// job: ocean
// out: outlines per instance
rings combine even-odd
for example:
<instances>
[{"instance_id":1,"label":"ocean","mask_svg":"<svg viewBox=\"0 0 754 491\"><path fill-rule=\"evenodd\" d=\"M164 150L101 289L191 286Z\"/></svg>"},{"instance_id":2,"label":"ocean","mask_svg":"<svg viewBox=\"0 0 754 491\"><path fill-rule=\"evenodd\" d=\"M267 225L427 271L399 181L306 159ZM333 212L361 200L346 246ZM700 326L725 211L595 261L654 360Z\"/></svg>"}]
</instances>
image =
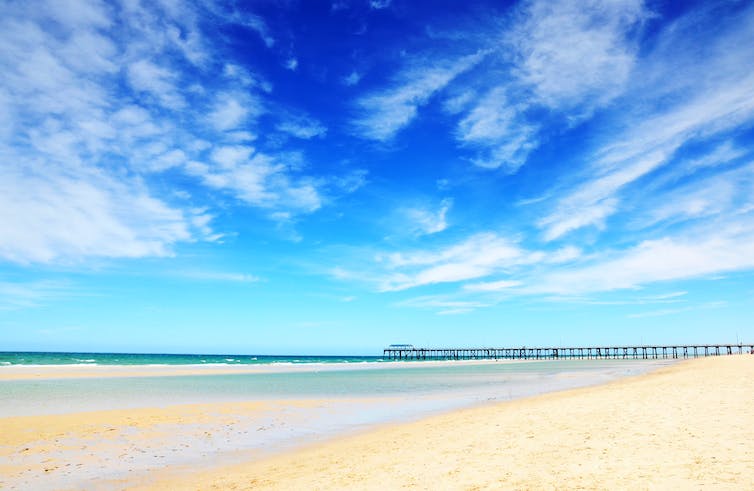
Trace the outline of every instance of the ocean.
<instances>
[{"instance_id":1,"label":"ocean","mask_svg":"<svg viewBox=\"0 0 754 491\"><path fill-rule=\"evenodd\" d=\"M457 362L387 362L379 357L349 356L264 356L230 355L76 353L0 352L0 373L21 370L44 370L44 377L22 380L0 380L0 416L56 414L71 412L213 402L292 399L334 399L379 397L425 399L432 402L428 405L438 409L468 405L489 400L503 400L598 383L621 377L639 374L669 362L660 360L576 360ZM84 369L108 370L118 367L156 368L158 376L55 378L56 370ZM238 368L243 373L227 373L211 371L223 367ZM185 367L188 372L176 376L168 371ZM163 373L158 370L160 366L167 367Z\"/></svg>"},{"instance_id":2,"label":"ocean","mask_svg":"<svg viewBox=\"0 0 754 491\"><path fill-rule=\"evenodd\" d=\"M319 356L297 355L249 355L195 354L155 354L119 353L54 352L0 352L0 365L151 365L250 365L284 363L290 364L307 363L344 363L377 362L382 361L382 357L374 356Z\"/></svg>"}]
</instances>

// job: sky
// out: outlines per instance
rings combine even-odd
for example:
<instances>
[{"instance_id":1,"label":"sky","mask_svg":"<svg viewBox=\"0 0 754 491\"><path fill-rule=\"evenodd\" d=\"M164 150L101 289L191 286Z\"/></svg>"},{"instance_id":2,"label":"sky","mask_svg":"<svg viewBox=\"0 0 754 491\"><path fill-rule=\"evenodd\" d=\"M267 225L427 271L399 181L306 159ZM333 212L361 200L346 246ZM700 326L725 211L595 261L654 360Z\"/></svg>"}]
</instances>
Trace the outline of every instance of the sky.
<instances>
[{"instance_id":1,"label":"sky","mask_svg":"<svg viewBox=\"0 0 754 491\"><path fill-rule=\"evenodd\" d=\"M29 2L2 0L0 19L0 350L285 354L375 354L392 342L432 347L754 342L754 3L745 1L535 0L517 2L368 0L146 1L53 0Z\"/></svg>"}]
</instances>

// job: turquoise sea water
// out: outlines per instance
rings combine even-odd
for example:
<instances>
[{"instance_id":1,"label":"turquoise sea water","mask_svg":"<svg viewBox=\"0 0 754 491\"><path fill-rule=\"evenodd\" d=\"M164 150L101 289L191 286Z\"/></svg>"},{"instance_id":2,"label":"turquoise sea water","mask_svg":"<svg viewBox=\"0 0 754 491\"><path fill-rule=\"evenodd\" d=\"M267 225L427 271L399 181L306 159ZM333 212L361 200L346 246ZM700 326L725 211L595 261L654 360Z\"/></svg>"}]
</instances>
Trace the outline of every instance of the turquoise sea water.
<instances>
[{"instance_id":1,"label":"turquoise sea water","mask_svg":"<svg viewBox=\"0 0 754 491\"><path fill-rule=\"evenodd\" d=\"M394 397L427 397L471 403L487 400L508 399L591 384L648 371L668 362L641 360L568 360L525 362L495 362L483 363L445 362L438 363L410 362L386 363L375 357L248 357L221 355L140 355L56 353L4 353L5 369L12 371L46 365L46 378L0 381L0 416L44 414L104 409L207 402L291 399ZM208 373L199 375L99 378L54 378L54 366L87 365L201 365L206 364L235 364L256 365L250 373Z\"/></svg>"},{"instance_id":2,"label":"turquoise sea water","mask_svg":"<svg viewBox=\"0 0 754 491\"><path fill-rule=\"evenodd\" d=\"M195 354L142 354L120 353L87 353L65 352L0 352L0 365L78 365L82 364L103 365L181 365L214 364L251 365L282 363L343 363L376 362L382 361L382 357L374 356L325 356L271 355Z\"/></svg>"}]
</instances>

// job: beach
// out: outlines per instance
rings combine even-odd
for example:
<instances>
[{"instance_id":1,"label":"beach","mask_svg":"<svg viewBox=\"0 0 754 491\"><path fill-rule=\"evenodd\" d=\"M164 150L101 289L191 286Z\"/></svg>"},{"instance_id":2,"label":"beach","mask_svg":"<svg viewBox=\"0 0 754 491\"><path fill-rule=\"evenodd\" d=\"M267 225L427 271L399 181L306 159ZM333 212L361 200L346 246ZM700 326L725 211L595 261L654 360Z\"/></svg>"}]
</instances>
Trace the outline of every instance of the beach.
<instances>
[{"instance_id":1,"label":"beach","mask_svg":"<svg viewBox=\"0 0 754 491\"><path fill-rule=\"evenodd\" d=\"M754 488L754 403L754 356L729 356L686 361L647 375L616 381L605 385L550 394L450 413L403 425L387 426L375 431L248 464L224 468L189 476L176 476L152 483L142 489L629 489L750 489Z\"/></svg>"},{"instance_id":2,"label":"beach","mask_svg":"<svg viewBox=\"0 0 754 491\"><path fill-rule=\"evenodd\" d=\"M432 365L416 370L391 369L267 374L271 377L303 377L296 383L309 385L313 376L340 386L369 378L371 386L361 392L354 385L338 397L322 389L308 397L273 393L250 400L227 400L216 394L205 403L171 404L145 398L138 406L126 408L122 398L109 400L107 409L87 410L75 405L54 412L43 406L36 415L6 413L0 420L0 488L15 489L386 489L409 487L421 489L537 489L560 488L597 489L661 489L713 485L717 488L745 489L754 486L750 470L754 465L751 395L754 391L754 356L725 356L669 363L543 362L525 364ZM124 386L140 392L179 387L174 384L186 378L205 399L209 394L201 382L247 384L259 374L222 375L49 380L45 382L5 381L6 387L52 384L68 392L77 384L89 383L134 397ZM398 375L412 384L410 398L386 384ZM461 380L455 389L447 385L455 377ZM27 395L26 404L33 409L35 399ZM439 378L443 386L433 388Z\"/></svg>"}]
</instances>

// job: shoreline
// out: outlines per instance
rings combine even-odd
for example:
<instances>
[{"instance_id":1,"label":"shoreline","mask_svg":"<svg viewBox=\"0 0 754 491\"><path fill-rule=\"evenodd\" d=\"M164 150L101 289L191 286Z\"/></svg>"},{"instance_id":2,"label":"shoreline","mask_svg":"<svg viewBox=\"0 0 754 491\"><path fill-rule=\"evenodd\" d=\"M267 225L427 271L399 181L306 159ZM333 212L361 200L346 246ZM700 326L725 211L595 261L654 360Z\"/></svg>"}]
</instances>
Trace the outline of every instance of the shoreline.
<instances>
[{"instance_id":1,"label":"shoreline","mask_svg":"<svg viewBox=\"0 0 754 491\"><path fill-rule=\"evenodd\" d=\"M753 405L749 404L754 388L754 357L728 356L683 361L642 375L627 377L603 384L457 410L408 423L388 424L362 433L338 438L251 462L195 472L171 467L148 479L120 482L135 489L363 489L407 487L427 488L519 489L564 488L593 489L680 488L713 486L717 489L754 489L754 450Z\"/></svg>"},{"instance_id":2,"label":"shoreline","mask_svg":"<svg viewBox=\"0 0 754 491\"><path fill-rule=\"evenodd\" d=\"M496 364L542 363L549 360L495 360L481 359L476 360L395 361L346 363L303 363L231 364L155 365L106 365L84 364L38 365L12 365L0 366L0 381L27 380L45 380L87 378L154 377L220 375L250 374L259 373L284 373L318 371L361 370L374 370L396 368L412 368L461 365L466 366Z\"/></svg>"}]
</instances>

